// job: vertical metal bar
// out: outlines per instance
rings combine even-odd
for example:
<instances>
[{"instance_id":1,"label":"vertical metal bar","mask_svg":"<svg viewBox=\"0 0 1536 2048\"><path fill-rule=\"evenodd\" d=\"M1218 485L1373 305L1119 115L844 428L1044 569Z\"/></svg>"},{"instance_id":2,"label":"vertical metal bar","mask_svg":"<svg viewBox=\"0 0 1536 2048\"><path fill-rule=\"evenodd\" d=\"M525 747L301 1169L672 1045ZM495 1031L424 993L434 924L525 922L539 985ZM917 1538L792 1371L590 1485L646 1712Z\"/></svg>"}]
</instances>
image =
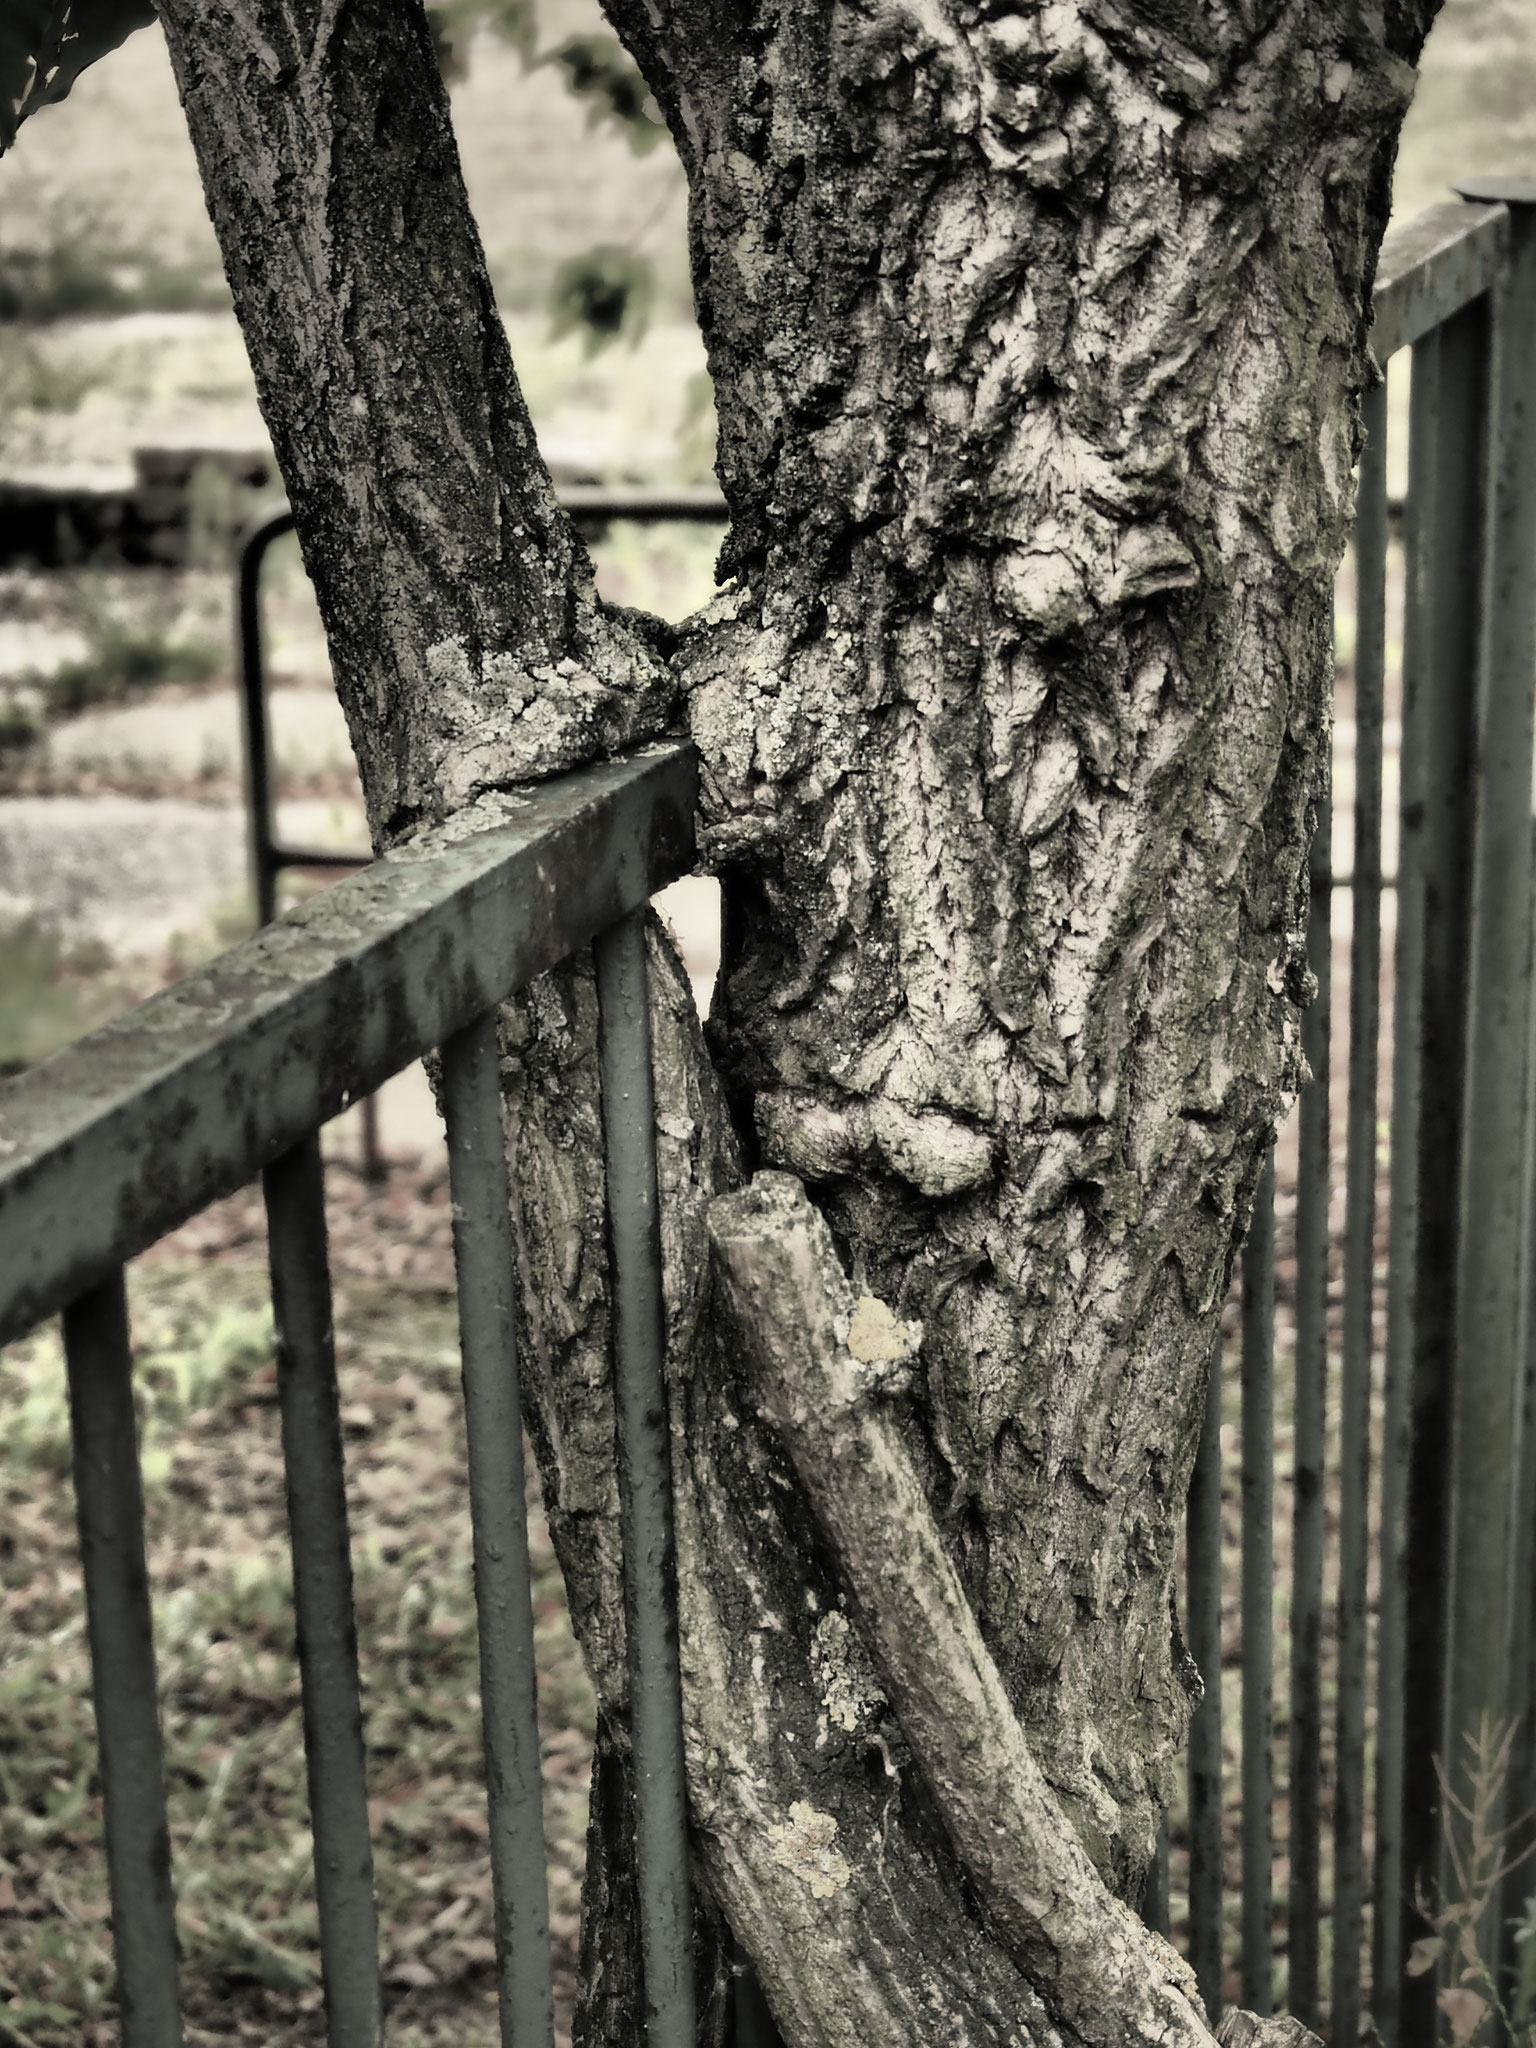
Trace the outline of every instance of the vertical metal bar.
<instances>
[{"instance_id":1,"label":"vertical metal bar","mask_svg":"<svg viewBox=\"0 0 1536 2048\"><path fill-rule=\"evenodd\" d=\"M1188 1748L1190 1961L1213 2027L1222 2010L1222 1766L1221 1715L1222 1471L1221 1467L1222 1343L1219 1325L1212 1346L1201 1432L1186 1507L1186 1603L1190 1653L1203 1680L1203 1697L1191 1719Z\"/></svg>"},{"instance_id":2,"label":"vertical metal bar","mask_svg":"<svg viewBox=\"0 0 1536 2048\"><path fill-rule=\"evenodd\" d=\"M1417 1324L1425 966L1426 689L1427 629L1425 601L1434 478L1433 430L1438 403L1438 343L1432 335L1415 347L1412 362L1409 486L1404 527L1405 613L1399 764L1400 788L1395 925L1382 1495L1380 1514L1381 1576L1384 1602L1379 1677L1386 1749L1379 1752L1378 1805L1385 1809L1396 1781L1397 1809L1378 1838L1390 1858L1395 1843L1396 1879L1384 1865L1377 1873L1377 1929L1395 1921L1395 1933L1379 1932L1373 1966L1373 2008L1381 2013L1385 2048L1430 2048L1435 2036L1433 1985L1402 1974L1407 1942L1431 1931L1410 1906L1432 1858L1433 1800L1422 1780L1415 1789L1407 1771L1411 1737L1416 1767L1431 1767L1423 1726L1410 1730L1409 1672L1438 1668L1437 1618L1409 1581L1410 1551L1420 1572L1430 1560L1422 1487L1428 1472L1414 1468L1428 1448L1415 1439L1419 1396ZM1419 1532L1411 1546L1408 1511L1419 1480ZM1413 1702L1412 1719L1421 1723L1427 1702ZM1439 1747L1436 1719L1429 1747Z\"/></svg>"},{"instance_id":3,"label":"vertical metal bar","mask_svg":"<svg viewBox=\"0 0 1536 2048\"><path fill-rule=\"evenodd\" d=\"M1335 2037L1342 2043L1358 2036L1364 1898L1365 1737L1371 1380L1373 1337L1380 951L1381 748L1384 632L1386 511L1384 386L1370 393L1358 523L1357 740L1350 987L1341 1402L1338 1667L1331 2020Z\"/></svg>"},{"instance_id":4,"label":"vertical metal bar","mask_svg":"<svg viewBox=\"0 0 1536 2048\"><path fill-rule=\"evenodd\" d=\"M368 1093L359 1102L363 1177L369 1184L377 1184L387 1178L387 1165L383 1157L381 1148L377 1093Z\"/></svg>"},{"instance_id":5,"label":"vertical metal bar","mask_svg":"<svg viewBox=\"0 0 1536 2048\"><path fill-rule=\"evenodd\" d=\"M521 1410L513 1299L514 1261L501 1101L498 1023L494 1010L469 1025L441 1048L458 1292L481 1671L481 1692L496 1927L501 2039L506 2048L549 2048L555 2035L542 1805L542 1784Z\"/></svg>"},{"instance_id":6,"label":"vertical metal bar","mask_svg":"<svg viewBox=\"0 0 1536 2048\"><path fill-rule=\"evenodd\" d=\"M1382 675L1382 621L1372 589L1372 616L1367 619L1362 589L1360 665L1366 672L1366 757L1356 764L1355 902L1350 943L1350 1095L1346 1117L1346 1165L1343 1169L1343 1362L1339 1384L1339 1673L1333 1824L1333 1982L1329 2004L1335 2039L1352 2043L1360 2031L1360 1939L1364 1922L1364 1822L1366 1818L1366 1575L1370 1526L1370 1363L1376 1258L1376 1046L1380 981L1380 679ZM1384 566L1384 530L1374 530L1366 513L1366 536L1381 557L1365 561L1373 585Z\"/></svg>"},{"instance_id":7,"label":"vertical metal bar","mask_svg":"<svg viewBox=\"0 0 1536 2048\"><path fill-rule=\"evenodd\" d=\"M1241 1956L1244 2005L1261 2016L1272 2012L1273 1590L1273 1467L1274 1169L1272 1152L1265 1160L1255 1193L1252 1218L1242 1257L1242 1523L1241 1552L1242 1652L1242 1843Z\"/></svg>"},{"instance_id":8,"label":"vertical metal bar","mask_svg":"<svg viewBox=\"0 0 1536 2048\"><path fill-rule=\"evenodd\" d=\"M1308 959L1318 992L1302 1018L1302 1048L1312 1075L1299 1103L1296 1239L1296 1337L1294 1411L1294 1486L1290 1688L1290 1782L1287 2009L1309 2028L1315 2027L1318 1980L1319 1881L1322 1696L1323 1473L1327 1350L1327 1293L1329 1234L1332 832L1331 800L1322 800L1311 846Z\"/></svg>"},{"instance_id":9,"label":"vertical metal bar","mask_svg":"<svg viewBox=\"0 0 1536 2048\"><path fill-rule=\"evenodd\" d=\"M1486 340L1489 390L1482 640L1473 759L1476 774L1463 1161L1463 1215L1457 1293L1457 1356L1453 1398L1447 1661L1447 1775L1453 1795L1468 1798L1470 1760L1463 1736L1531 1712L1523 1645L1523 1587L1511 1574L1529 1546L1529 1531L1516 1521L1526 1295L1527 1147L1514 1106L1521 1098L1531 1032L1530 865L1532 758L1536 727L1536 240L1536 181L1461 188L1468 197L1490 194L1510 207L1511 247L1506 277L1492 296ZM1497 1979L1505 1943L1499 1887L1484 1927L1483 1950ZM1507 1806L1490 1818L1501 1827Z\"/></svg>"},{"instance_id":10,"label":"vertical metal bar","mask_svg":"<svg viewBox=\"0 0 1536 2048\"><path fill-rule=\"evenodd\" d=\"M693 2048L695 2020L686 1797L675 1602L668 1408L664 1377L664 1333L644 913L637 910L614 924L594 945L602 1033L600 1051L613 1289L620 1465L637 1797L637 1838L649 2048Z\"/></svg>"},{"instance_id":11,"label":"vertical metal bar","mask_svg":"<svg viewBox=\"0 0 1536 2048\"><path fill-rule=\"evenodd\" d=\"M1505 1934L1536 1886L1531 1857L1536 1848L1536 1007L1534 1003L1526 1080L1526 1322L1522 1337L1521 1404L1518 1428L1519 1474L1510 1575L1512 1608L1509 1648L1509 1712L1515 1726L1508 1778L1506 1856L1518 1874L1507 1884L1500 1912ZM1521 1956L1506 1949L1501 1996L1519 2023L1535 2018L1521 1984ZM1536 824L1532 826L1532 958L1536 964Z\"/></svg>"},{"instance_id":12,"label":"vertical metal bar","mask_svg":"<svg viewBox=\"0 0 1536 2048\"><path fill-rule=\"evenodd\" d=\"M1384 380L1367 394L1362 407L1366 440L1360 470L1356 531L1355 787L1344 1295L1346 1382L1357 1368L1368 1381L1373 1335L1379 1070L1382 789L1388 519L1386 386ZM1377 1763L1372 1928L1372 2012L1384 2040L1394 2038L1402 1960L1397 1902L1401 1889L1399 1810L1401 1800L1403 1607L1400 1524L1404 1462L1401 1452L1401 1401L1395 1409L1389 1361L1382 1476L1377 1682ZM1358 2001L1358 1961L1353 1995Z\"/></svg>"},{"instance_id":13,"label":"vertical metal bar","mask_svg":"<svg viewBox=\"0 0 1536 2048\"><path fill-rule=\"evenodd\" d=\"M293 529L292 516L285 513L263 522L244 537L237 558L237 603L238 671L245 739L244 759L251 880L258 924L265 925L275 917L277 864L274 858L271 760L260 606L260 576L266 552L273 540Z\"/></svg>"},{"instance_id":14,"label":"vertical metal bar","mask_svg":"<svg viewBox=\"0 0 1536 2048\"><path fill-rule=\"evenodd\" d=\"M1404 1944L1432 1932L1410 1903L1416 1889L1436 1883L1440 1821L1433 1758L1443 1755L1451 1379L1456 1321L1456 1248L1459 1228L1465 1038L1473 679L1477 671L1485 402L1485 305L1473 304L1414 347L1400 830L1394 1079L1392 1296L1408 1376L1409 1456L1403 1527L1404 1631L1402 1860ZM1400 2048L1433 2048L1437 2023L1434 1978L1427 1973L1400 1985ZM1411 1175L1411 1203L1397 1184Z\"/></svg>"},{"instance_id":15,"label":"vertical metal bar","mask_svg":"<svg viewBox=\"0 0 1536 2048\"><path fill-rule=\"evenodd\" d=\"M104 1803L108 1871L123 2048L176 2048L181 2041L176 1939L139 1462L132 1390L132 1366L123 1276L120 1269L73 1301L63 1316L72 1430L74 1477Z\"/></svg>"},{"instance_id":16,"label":"vertical metal bar","mask_svg":"<svg viewBox=\"0 0 1536 2048\"><path fill-rule=\"evenodd\" d=\"M329 2048L375 2048L382 2037L382 2007L340 1418L334 1355L321 1154L316 1133L266 1168L263 1175L277 1344L282 1438L294 1575L294 1594Z\"/></svg>"}]
</instances>

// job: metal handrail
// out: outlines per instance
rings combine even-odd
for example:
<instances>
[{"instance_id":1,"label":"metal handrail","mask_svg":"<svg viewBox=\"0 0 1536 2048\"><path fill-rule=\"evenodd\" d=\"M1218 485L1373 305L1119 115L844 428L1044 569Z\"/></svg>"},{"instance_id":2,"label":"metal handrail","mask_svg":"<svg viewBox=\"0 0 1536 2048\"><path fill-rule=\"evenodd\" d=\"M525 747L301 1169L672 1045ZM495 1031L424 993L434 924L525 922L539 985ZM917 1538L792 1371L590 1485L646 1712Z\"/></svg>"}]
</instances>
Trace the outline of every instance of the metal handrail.
<instances>
[{"instance_id":1,"label":"metal handrail","mask_svg":"<svg viewBox=\"0 0 1536 2048\"><path fill-rule=\"evenodd\" d=\"M671 1540L659 1230L644 919L646 898L691 865L696 769L692 746L668 741L501 800L498 821L467 835L461 820L386 857L50 1061L0 1085L0 1342L62 1307L123 2048L174 2048L181 2038L176 1938L123 1260L260 1168L266 1200L322 1963L329 2037L336 2048L377 2041L382 2002L318 1126L350 1099L440 1045L463 1365L502 2038L523 2048L553 2048L554 2025L506 1152L501 1119L499 1002L584 944L594 944L611 1263L622 1544L628 1604L644 1950L652 2048L679 2048L694 2035L686 1812Z\"/></svg>"}]
</instances>

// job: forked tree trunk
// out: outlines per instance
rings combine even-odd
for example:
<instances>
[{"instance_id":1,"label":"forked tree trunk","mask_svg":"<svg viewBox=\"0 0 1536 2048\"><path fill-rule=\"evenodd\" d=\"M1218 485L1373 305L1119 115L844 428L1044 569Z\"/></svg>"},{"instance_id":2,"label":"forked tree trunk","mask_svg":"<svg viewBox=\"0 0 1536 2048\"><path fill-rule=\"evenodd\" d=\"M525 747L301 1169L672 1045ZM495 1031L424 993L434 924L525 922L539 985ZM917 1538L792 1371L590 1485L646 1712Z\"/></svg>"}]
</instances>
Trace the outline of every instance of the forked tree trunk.
<instances>
[{"instance_id":1,"label":"forked tree trunk","mask_svg":"<svg viewBox=\"0 0 1536 2048\"><path fill-rule=\"evenodd\" d=\"M1190 1974L1134 1915L1198 1681L1180 1645L1170 1577L1214 1325L1265 1143L1300 1078L1304 856L1329 734L1332 580L1347 528L1368 296L1396 134L1433 2L1056 0L1006 11L977 0L761 0L756 9L608 0L669 118L691 181L696 293L716 387L732 526L720 599L679 632L603 609L535 451L465 202L423 17L403 0L160 0L206 185L382 842L659 730L691 730L705 761L705 852L725 891L725 968L706 1047L661 938L655 1002L688 1745L706 1990L719 1990L727 1927L753 1963L790 2045L1203 2041ZM507 1011L507 1096L534 1432L555 1536L602 1709L579 2032L594 2047L633 2039L637 1971L623 1821L627 1742L591 979L577 962Z\"/></svg>"}]
</instances>

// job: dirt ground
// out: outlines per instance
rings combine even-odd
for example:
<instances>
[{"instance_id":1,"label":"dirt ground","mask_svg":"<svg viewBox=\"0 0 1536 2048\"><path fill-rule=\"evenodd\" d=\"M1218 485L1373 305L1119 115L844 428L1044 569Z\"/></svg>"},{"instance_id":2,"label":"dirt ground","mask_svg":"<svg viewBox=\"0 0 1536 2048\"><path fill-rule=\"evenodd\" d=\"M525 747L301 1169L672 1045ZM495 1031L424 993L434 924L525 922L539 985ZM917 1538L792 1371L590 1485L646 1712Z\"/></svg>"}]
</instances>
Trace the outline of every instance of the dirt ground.
<instances>
[{"instance_id":1,"label":"dirt ground","mask_svg":"<svg viewBox=\"0 0 1536 2048\"><path fill-rule=\"evenodd\" d=\"M316 2044L323 2038L285 1526L261 1205L253 1190L205 1212L134 1268L131 1285L149 1545L189 2039L193 2044ZM378 1892L392 2039L413 2048L444 2039L472 2048L497 2037L470 1552L446 1188L440 1167L396 1168L381 1188L333 1165L328 1196ZM114 2039L94 1751L58 1340L51 1328L0 1354L0 1600L9 1625L0 1674L0 2041L103 2045ZM569 2025L593 1706L535 1496L531 1515L551 1905L563 2039Z\"/></svg>"}]
</instances>

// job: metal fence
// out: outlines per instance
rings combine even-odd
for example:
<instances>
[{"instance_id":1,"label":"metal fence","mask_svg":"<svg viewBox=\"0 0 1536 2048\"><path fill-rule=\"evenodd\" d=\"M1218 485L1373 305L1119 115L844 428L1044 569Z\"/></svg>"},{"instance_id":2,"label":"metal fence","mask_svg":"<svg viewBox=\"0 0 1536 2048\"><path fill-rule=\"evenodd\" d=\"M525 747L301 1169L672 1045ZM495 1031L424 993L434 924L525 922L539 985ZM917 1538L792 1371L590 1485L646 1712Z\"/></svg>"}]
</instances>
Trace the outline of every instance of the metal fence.
<instances>
[{"instance_id":1,"label":"metal fence","mask_svg":"<svg viewBox=\"0 0 1536 2048\"><path fill-rule=\"evenodd\" d=\"M1294 1515L1290 1536L1287 1868L1283 1915L1275 1911L1275 1236L1273 1164L1264 1175L1242 1264L1239 1362L1241 1727L1238 1953L1242 2003L1274 2010L1276 1949L1286 1952L1285 2006L1346 2042L1368 2025L1391 2048L1423 2048L1435 2038L1441 1973L1404 1974L1410 1944L1433 1933L1423 1911L1458 1887L1448 1836L1463 1825L1447 1796L1472 1798L1467 1735L1517 1722L1511 1773L1490 1824L1514 1823L1515 1853L1532 1838L1518 1819L1536 1800L1531 1732L1533 1536L1536 1531L1536 1328L1531 1313L1536 1192L1532 979L1532 746L1536 682L1536 182L1482 181L1388 240L1377 279L1373 341L1378 362L1412 349L1396 875L1382 873L1388 533L1386 384L1368 394L1357 512L1353 858L1348 876L1333 873L1331 817L1324 811L1312 853L1308 958L1321 990L1302 1027L1313 1078L1298 1106L1294 1282ZM1189 1647L1208 1684L1190 1734L1187 1826L1172 1875L1187 1897L1190 1955L1213 2016L1223 2000L1222 1490L1220 1345L1187 1515ZM1342 1245L1331 1245L1330 981L1334 900L1349 897L1349 990ZM1395 895L1385 1274L1380 1273L1378 1191L1383 894ZM1479 1945L1510 1988L1509 1919L1524 1892L1511 1880L1485 1912ZM1325 1658L1324 1557L1338 1572L1332 1655ZM1170 1883L1165 1860L1148 1914L1166 1926ZM1326 1418L1337 1400L1338 1467L1325 1474ZM1331 1898L1324 1890L1324 1822L1331 1803ZM1320 1983L1325 1921L1331 1921L1331 1982ZM1371 1470L1373 1393L1381 1457Z\"/></svg>"},{"instance_id":2,"label":"metal fence","mask_svg":"<svg viewBox=\"0 0 1536 2048\"><path fill-rule=\"evenodd\" d=\"M1315 2023L1321 1972L1325 1793L1332 1791L1332 1975L1327 1999L1335 2043L1359 2033L1367 1962L1371 2021L1390 2048L1423 2048L1436 2029L1435 1975L1404 1978L1405 1943L1423 1933L1409 1895L1446 1875L1435 1757L1457 1788L1460 1732L1520 1712L1531 1690L1532 1535L1536 1525L1536 1061L1531 1048L1533 575L1536 575L1536 184L1469 190L1468 204L1435 209L1387 246L1375 296L1380 359L1413 348L1400 805L1396 874L1383 875L1387 503L1385 391L1369 398L1356 539L1354 858L1347 877L1331 873L1329 820L1313 855L1309 952L1322 994L1304 1021L1314 1080L1300 1104L1296 1265L1288 1870L1288 2007ZM642 904L691 864L692 750L677 744L581 772L527 797L510 822L470 838L432 837L344 882L212 965L0 1092L0 1343L62 1308L125 2048L178 2041L175 1938L122 1262L220 1194L263 1172L280 1345L280 1389L328 2025L334 2048L373 2044L380 2020L379 1977L317 1127L434 1046L442 1050L465 1382L503 2040L547 2044L553 2035L507 1196L494 1007L508 993L594 940L600 1011L645 1941L652 2048L692 2042L687 1880L677 1663L665 1564L670 1512L662 1423L661 1309ZM1275 1296L1273 1170L1266 1171L1242 1268L1240 1962L1244 2002L1273 2005ZM1187 1592L1190 1649L1209 1678L1190 1741L1189 1814L1171 1874L1165 1855L1147 1910L1167 1924L1171 1876L1188 1900L1189 1948L1213 2017L1222 2000L1221 1391L1220 1347L1189 1507ZM1347 888L1351 907L1348 1107L1340 1268L1337 1653L1324 1668L1325 1419L1331 1386L1329 995L1333 898ZM242 564L254 862L264 916L283 866L335 865L334 853L282 846L272 827L257 608L260 559L282 521L257 534ZM1385 1345L1374 1334L1383 892L1396 892ZM1385 1408L1378 1503L1372 1512L1370 1444L1373 1373ZM1532 1803L1536 1773L1528 1722L1514 1759L1515 1807ZM1325 1680L1335 1688L1330 1782L1325 1783ZM585 517L646 516L593 493Z\"/></svg>"},{"instance_id":3,"label":"metal fence","mask_svg":"<svg viewBox=\"0 0 1536 2048\"><path fill-rule=\"evenodd\" d=\"M661 1276L643 914L647 898L692 865L693 749L670 742L562 779L521 800L508 822L468 838L441 832L388 857L0 1091L0 1343L62 1309L123 2048L169 2048L180 2041L177 1953L123 1261L260 1169L266 1199L324 1993L332 2048L376 2048L382 2009L318 1126L428 1049L440 1046L461 1334L502 2038L523 2048L553 2043L553 2011L507 1172L502 1128L496 1005L588 942L596 957L613 1299L623 1537L632 1664L643 1948L654 2048L691 2044L693 1987L662 1349Z\"/></svg>"}]
</instances>

